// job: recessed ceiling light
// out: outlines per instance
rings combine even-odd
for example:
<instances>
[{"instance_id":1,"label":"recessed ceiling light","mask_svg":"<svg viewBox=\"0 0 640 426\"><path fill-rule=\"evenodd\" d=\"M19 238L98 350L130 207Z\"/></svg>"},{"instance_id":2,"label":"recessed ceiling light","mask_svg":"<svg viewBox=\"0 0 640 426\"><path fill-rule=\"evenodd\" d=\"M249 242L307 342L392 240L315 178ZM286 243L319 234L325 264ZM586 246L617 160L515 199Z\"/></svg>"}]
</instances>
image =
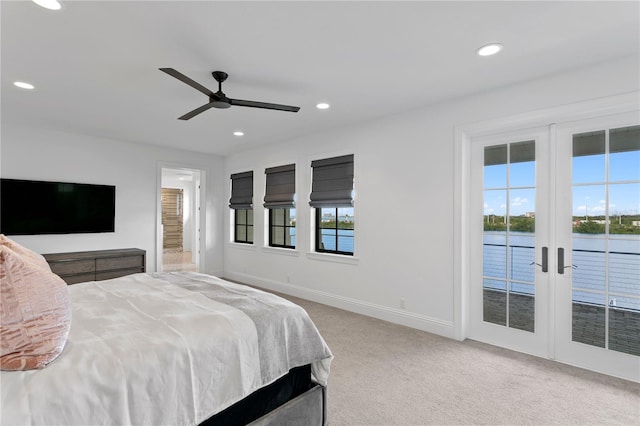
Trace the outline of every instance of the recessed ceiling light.
<instances>
[{"instance_id":1,"label":"recessed ceiling light","mask_svg":"<svg viewBox=\"0 0 640 426\"><path fill-rule=\"evenodd\" d=\"M24 82L19 81L15 81L17 82L14 82L14 85L20 88L25 89L31 90L35 88L34 87L32 84Z\"/></svg>"},{"instance_id":2,"label":"recessed ceiling light","mask_svg":"<svg viewBox=\"0 0 640 426\"><path fill-rule=\"evenodd\" d=\"M45 8L52 10L57 10L61 9L61 4L56 0L33 0L33 2L42 7Z\"/></svg>"},{"instance_id":3,"label":"recessed ceiling light","mask_svg":"<svg viewBox=\"0 0 640 426\"><path fill-rule=\"evenodd\" d=\"M480 56L490 56L495 54L499 52L503 49L503 45L497 43L494 43L483 46L477 50L477 54Z\"/></svg>"},{"instance_id":4,"label":"recessed ceiling light","mask_svg":"<svg viewBox=\"0 0 640 426\"><path fill-rule=\"evenodd\" d=\"M324 110L329 108L331 106L327 103L319 103L316 105L317 109L319 109Z\"/></svg>"},{"instance_id":5,"label":"recessed ceiling light","mask_svg":"<svg viewBox=\"0 0 640 426\"><path fill-rule=\"evenodd\" d=\"M244 132L240 131L236 131L232 134L234 134L234 136L243 136L244 134Z\"/></svg>"}]
</instances>

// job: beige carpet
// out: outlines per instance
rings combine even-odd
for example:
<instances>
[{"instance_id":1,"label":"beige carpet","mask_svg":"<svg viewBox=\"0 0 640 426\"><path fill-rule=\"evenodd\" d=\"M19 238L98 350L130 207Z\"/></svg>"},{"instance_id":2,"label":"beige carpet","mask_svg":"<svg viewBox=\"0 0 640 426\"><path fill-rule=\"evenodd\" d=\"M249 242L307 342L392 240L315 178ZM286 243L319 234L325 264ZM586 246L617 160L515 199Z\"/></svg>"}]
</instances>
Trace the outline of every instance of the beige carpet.
<instances>
[{"instance_id":1,"label":"beige carpet","mask_svg":"<svg viewBox=\"0 0 640 426\"><path fill-rule=\"evenodd\" d=\"M640 425L640 385L547 360L472 341L460 342L285 295L281 295L305 307L335 355L329 380L329 422L330 426L353 425L601 425L607 424Z\"/></svg>"}]
</instances>

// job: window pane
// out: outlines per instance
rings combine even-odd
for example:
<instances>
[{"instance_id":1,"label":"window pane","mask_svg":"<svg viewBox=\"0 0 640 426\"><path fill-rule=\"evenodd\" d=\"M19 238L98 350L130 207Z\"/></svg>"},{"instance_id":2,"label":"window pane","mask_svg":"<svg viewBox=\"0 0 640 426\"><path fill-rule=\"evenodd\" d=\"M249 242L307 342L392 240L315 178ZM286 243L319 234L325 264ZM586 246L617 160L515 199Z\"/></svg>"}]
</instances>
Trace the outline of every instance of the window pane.
<instances>
[{"instance_id":1,"label":"window pane","mask_svg":"<svg viewBox=\"0 0 640 426\"><path fill-rule=\"evenodd\" d=\"M507 144L503 145L484 147L484 188L505 188L507 185Z\"/></svg>"},{"instance_id":2,"label":"window pane","mask_svg":"<svg viewBox=\"0 0 640 426\"><path fill-rule=\"evenodd\" d=\"M483 275L487 277L502 278L506 278L507 273L506 268L507 253L506 244L506 235L501 232L485 232L483 238Z\"/></svg>"},{"instance_id":3,"label":"window pane","mask_svg":"<svg viewBox=\"0 0 640 426\"><path fill-rule=\"evenodd\" d=\"M336 216L335 218L336 208L321 208L320 211L321 217L319 226L322 228L336 228Z\"/></svg>"},{"instance_id":4,"label":"window pane","mask_svg":"<svg viewBox=\"0 0 640 426\"><path fill-rule=\"evenodd\" d=\"M640 298L621 297L610 299L609 320L609 349L634 355L640 356Z\"/></svg>"},{"instance_id":5,"label":"window pane","mask_svg":"<svg viewBox=\"0 0 640 426\"><path fill-rule=\"evenodd\" d=\"M284 235L285 228L281 227L277 227L275 226L271 228L272 234L272 244L283 245L285 244L285 240Z\"/></svg>"},{"instance_id":6,"label":"window pane","mask_svg":"<svg viewBox=\"0 0 640 426\"><path fill-rule=\"evenodd\" d=\"M336 229L321 229L321 244L320 249L336 251Z\"/></svg>"},{"instance_id":7,"label":"window pane","mask_svg":"<svg viewBox=\"0 0 640 426\"><path fill-rule=\"evenodd\" d=\"M609 187L609 202L610 234L633 234L640 235L640 184L611 184Z\"/></svg>"},{"instance_id":8,"label":"window pane","mask_svg":"<svg viewBox=\"0 0 640 426\"><path fill-rule=\"evenodd\" d=\"M236 240L239 241L246 241L247 234L246 231L246 227L244 226L236 226Z\"/></svg>"},{"instance_id":9,"label":"window pane","mask_svg":"<svg viewBox=\"0 0 640 426\"><path fill-rule=\"evenodd\" d=\"M338 228L343 229L349 229L354 230L354 219L353 208L338 208Z\"/></svg>"},{"instance_id":10,"label":"window pane","mask_svg":"<svg viewBox=\"0 0 640 426\"><path fill-rule=\"evenodd\" d=\"M506 229L506 190L484 190L484 231L505 231Z\"/></svg>"},{"instance_id":11,"label":"window pane","mask_svg":"<svg viewBox=\"0 0 640 426\"><path fill-rule=\"evenodd\" d=\"M506 282L494 280L486 279L483 282L483 321L506 326L507 303Z\"/></svg>"},{"instance_id":12,"label":"window pane","mask_svg":"<svg viewBox=\"0 0 640 426\"><path fill-rule=\"evenodd\" d=\"M610 158L609 181L640 180L640 126L633 126L624 128L610 130Z\"/></svg>"},{"instance_id":13,"label":"window pane","mask_svg":"<svg viewBox=\"0 0 640 426\"><path fill-rule=\"evenodd\" d=\"M535 260L535 237L533 234L529 235L515 235L510 237L510 278L519 281L534 282L535 278L535 265L531 265Z\"/></svg>"},{"instance_id":14,"label":"window pane","mask_svg":"<svg viewBox=\"0 0 640 426\"><path fill-rule=\"evenodd\" d=\"M512 143L510 146L510 180L509 187L528 186L535 187L535 141L525 141L527 142Z\"/></svg>"},{"instance_id":15,"label":"window pane","mask_svg":"<svg viewBox=\"0 0 640 426\"><path fill-rule=\"evenodd\" d=\"M509 305L509 327L531 332L534 332L535 320L535 289L534 285L521 284L517 283L510 284Z\"/></svg>"},{"instance_id":16,"label":"window pane","mask_svg":"<svg viewBox=\"0 0 640 426\"><path fill-rule=\"evenodd\" d=\"M241 223L242 225L246 224L246 210L235 210L236 214L236 224L240 225Z\"/></svg>"},{"instance_id":17,"label":"window pane","mask_svg":"<svg viewBox=\"0 0 640 426\"><path fill-rule=\"evenodd\" d=\"M600 237L584 238L579 238L573 237L572 264L578 267L572 271L572 282L573 288L585 289L603 292L605 291L605 256L606 240ZM570 266L567 262L566 266Z\"/></svg>"},{"instance_id":18,"label":"window pane","mask_svg":"<svg viewBox=\"0 0 640 426\"><path fill-rule=\"evenodd\" d=\"M517 189L509 191L509 201L510 205L509 212L510 217L509 220L510 224L508 229L512 232L516 232L531 233L535 232L535 189Z\"/></svg>"},{"instance_id":19,"label":"window pane","mask_svg":"<svg viewBox=\"0 0 640 426\"><path fill-rule=\"evenodd\" d=\"M251 210L245 210L246 214L246 223L249 225L253 225L253 209L249 209Z\"/></svg>"},{"instance_id":20,"label":"window pane","mask_svg":"<svg viewBox=\"0 0 640 426\"><path fill-rule=\"evenodd\" d=\"M583 234L605 234L606 196L605 185L588 185L586 186L577 186L573 188L573 232Z\"/></svg>"},{"instance_id":21,"label":"window pane","mask_svg":"<svg viewBox=\"0 0 640 426\"><path fill-rule=\"evenodd\" d=\"M616 251L609 252L609 266L608 270L609 286L609 290L613 292L624 293L640 296L640 239L636 243L636 249L630 252ZM611 246L618 241L613 240Z\"/></svg>"},{"instance_id":22,"label":"window pane","mask_svg":"<svg viewBox=\"0 0 640 426\"><path fill-rule=\"evenodd\" d=\"M278 226L284 226L285 222L285 209L279 208L275 208L277 209L271 209L272 215L272 224Z\"/></svg>"},{"instance_id":23,"label":"window pane","mask_svg":"<svg viewBox=\"0 0 640 426\"><path fill-rule=\"evenodd\" d=\"M353 253L354 249L354 231L346 229L338 229L338 246L337 250L343 252Z\"/></svg>"},{"instance_id":24,"label":"window pane","mask_svg":"<svg viewBox=\"0 0 640 426\"><path fill-rule=\"evenodd\" d=\"M247 229L246 234L247 232L247 242L253 242L253 226L248 226Z\"/></svg>"},{"instance_id":25,"label":"window pane","mask_svg":"<svg viewBox=\"0 0 640 426\"><path fill-rule=\"evenodd\" d=\"M603 182L605 179L605 131L591 132L573 135L573 183L598 182Z\"/></svg>"},{"instance_id":26,"label":"window pane","mask_svg":"<svg viewBox=\"0 0 640 426\"><path fill-rule=\"evenodd\" d=\"M577 291L573 290L572 317L572 339L573 341L599 347L605 347L605 303L604 295Z\"/></svg>"}]
</instances>

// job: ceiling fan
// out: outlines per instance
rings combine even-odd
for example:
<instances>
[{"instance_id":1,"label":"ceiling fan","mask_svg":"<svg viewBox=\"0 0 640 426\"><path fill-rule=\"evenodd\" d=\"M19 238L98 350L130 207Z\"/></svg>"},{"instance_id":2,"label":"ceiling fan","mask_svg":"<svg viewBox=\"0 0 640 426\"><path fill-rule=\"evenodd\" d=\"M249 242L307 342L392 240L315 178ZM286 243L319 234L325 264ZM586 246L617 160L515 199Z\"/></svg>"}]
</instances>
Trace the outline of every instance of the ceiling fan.
<instances>
[{"instance_id":1,"label":"ceiling fan","mask_svg":"<svg viewBox=\"0 0 640 426\"><path fill-rule=\"evenodd\" d=\"M218 82L218 91L215 93L176 70L172 68L160 68L160 70L170 75L192 87L208 96L209 102L178 118L181 120L188 120L201 113L213 107L223 109L233 106L239 106L268 109L294 112L298 112L300 107L276 104L253 101L228 98L222 91L222 84L228 77L227 73L220 71L212 71L213 78Z\"/></svg>"}]
</instances>

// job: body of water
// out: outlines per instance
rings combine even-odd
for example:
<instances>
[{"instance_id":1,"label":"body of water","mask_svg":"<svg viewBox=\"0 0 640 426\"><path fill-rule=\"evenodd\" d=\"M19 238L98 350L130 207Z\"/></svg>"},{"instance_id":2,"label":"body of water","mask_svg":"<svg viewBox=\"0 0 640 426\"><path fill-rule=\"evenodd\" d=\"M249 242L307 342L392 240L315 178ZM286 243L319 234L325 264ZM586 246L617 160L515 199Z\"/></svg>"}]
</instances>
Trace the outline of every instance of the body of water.
<instances>
[{"instance_id":1,"label":"body of water","mask_svg":"<svg viewBox=\"0 0 640 426\"><path fill-rule=\"evenodd\" d=\"M572 272L573 296L574 301L603 305L608 303L620 307L640 310L640 235L620 235L606 240L603 235L573 234L572 264L577 266ZM508 248L506 232L484 231L483 251L484 287L505 291L509 284L509 291L524 294L535 294L535 269L540 267L530 264L536 260L535 236L530 233L509 233ZM609 301L605 299L607 278L608 282ZM570 264L567 255L566 262ZM551 257L556 253L549 253Z\"/></svg>"}]
</instances>

